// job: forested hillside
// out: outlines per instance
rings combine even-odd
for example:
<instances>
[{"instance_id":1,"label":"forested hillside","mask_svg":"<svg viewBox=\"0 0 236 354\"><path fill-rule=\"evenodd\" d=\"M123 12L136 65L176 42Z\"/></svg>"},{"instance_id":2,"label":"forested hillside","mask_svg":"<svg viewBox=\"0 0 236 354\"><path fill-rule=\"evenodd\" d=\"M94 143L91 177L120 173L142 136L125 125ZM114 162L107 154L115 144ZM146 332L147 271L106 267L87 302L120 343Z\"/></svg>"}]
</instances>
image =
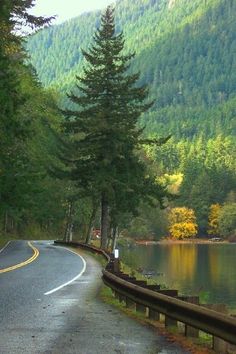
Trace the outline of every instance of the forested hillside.
<instances>
[{"instance_id":1,"label":"forested hillside","mask_svg":"<svg viewBox=\"0 0 236 354\"><path fill-rule=\"evenodd\" d=\"M170 1L165 0L153 1L138 1L132 2L123 0L118 2L116 8L116 15L117 27L123 29L126 40L126 47L128 52L136 51L136 55L132 70L141 72L141 81L148 84L151 88L151 92L156 104L151 113L144 118L149 130L164 133L168 130L177 137L191 137L199 132L197 124L201 123L201 131L208 136L213 136L223 129L227 133L235 133L236 127L232 125L235 112L233 99L236 91L236 61L235 57L236 45L235 33L236 29L235 21L236 5L234 1L228 0L200 0L188 1L184 0ZM52 85L63 91L71 87L75 80L75 74L80 73L82 60L81 49L87 48L94 30L99 24L99 13L88 13L58 26L52 27L39 33L31 38L28 43L28 48L40 79L46 85ZM210 122L212 115L212 107L216 108L214 123ZM225 122L220 112L227 109L227 119Z\"/></svg>"},{"instance_id":2,"label":"forested hillside","mask_svg":"<svg viewBox=\"0 0 236 354\"><path fill-rule=\"evenodd\" d=\"M24 2L3 0L0 4L0 35L1 39L0 48L0 102L1 106L0 117L0 228L0 246L2 242L2 236L9 234L32 238L39 237L39 230L47 237L48 231L58 230L62 227L65 210L65 202L66 198L64 193L65 187L64 183L50 179L48 172L48 166L56 160L55 153L57 146L56 132L60 131L62 118L57 106L57 98L52 92L42 88L31 65L25 65L25 53L23 49L23 39L14 28L22 28L22 23L30 25L34 30L50 23L50 18L40 18L28 15L28 11L32 6L32 1Z\"/></svg>"},{"instance_id":3,"label":"forested hillside","mask_svg":"<svg viewBox=\"0 0 236 354\"><path fill-rule=\"evenodd\" d=\"M200 232L206 233L209 211L212 204L234 203L236 199L234 192L236 188L236 145L235 141L236 129L236 20L236 2L232 0L151 0L119 0L116 4L116 16L117 30L123 29L125 38L125 46L127 53L135 51L136 55L130 69L133 72L140 71L140 83L149 85L151 98L155 100L155 104L150 111L142 116L140 124L146 126L145 134L153 137L171 134L173 138L161 148L146 148L147 156L157 167L159 175L165 173L175 191L180 192L180 197L174 204L195 209ZM81 72L83 61L81 48L87 49L93 34L99 23L100 13L88 13L57 26L42 30L28 40L27 47L34 65L43 84L58 90L62 93L62 103L66 104L65 95L75 84L75 76ZM140 224L146 225L145 233L161 233L160 227L146 215Z\"/></svg>"}]
</instances>

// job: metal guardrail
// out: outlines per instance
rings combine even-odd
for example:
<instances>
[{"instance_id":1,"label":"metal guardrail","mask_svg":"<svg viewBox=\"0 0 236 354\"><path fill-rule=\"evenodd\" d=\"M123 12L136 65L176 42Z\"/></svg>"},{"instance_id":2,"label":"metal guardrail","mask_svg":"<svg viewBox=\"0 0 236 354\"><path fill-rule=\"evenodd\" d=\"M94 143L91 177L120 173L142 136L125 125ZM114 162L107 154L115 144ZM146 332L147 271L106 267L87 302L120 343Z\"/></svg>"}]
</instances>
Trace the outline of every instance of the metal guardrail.
<instances>
[{"instance_id":1,"label":"metal guardrail","mask_svg":"<svg viewBox=\"0 0 236 354\"><path fill-rule=\"evenodd\" d=\"M81 243L73 242L67 243L59 241L55 241L55 243L68 245L74 247L80 247L102 255L105 257L108 262L106 269L104 269L102 279L105 284L123 297L147 308L152 311L163 314L174 320L181 322L187 325L205 332L221 339L234 345L236 345L236 318L199 306L201 305L191 304L177 298L159 293L158 290L151 290L146 286L140 282L128 276L123 274L123 279L119 273L115 274L114 271L114 265L112 257L104 251L98 248Z\"/></svg>"},{"instance_id":2,"label":"metal guardrail","mask_svg":"<svg viewBox=\"0 0 236 354\"><path fill-rule=\"evenodd\" d=\"M176 320L215 336L220 338L232 344L236 344L236 319L232 317L217 312L194 304L190 304L176 298L161 294L134 284L117 276L106 270L103 270L103 280L106 285L131 300L150 309L158 312Z\"/></svg>"},{"instance_id":3,"label":"metal guardrail","mask_svg":"<svg viewBox=\"0 0 236 354\"><path fill-rule=\"evenodd\" d=\"M59 240L54 241L55 244L64 245L74 247L79 247L86 250L91 251L98 254L102 255L106 260L109 264L110 260L110 255L103 250L94 246L85 244L80 242L67 242Z\"/></svg>"}]
</instances>

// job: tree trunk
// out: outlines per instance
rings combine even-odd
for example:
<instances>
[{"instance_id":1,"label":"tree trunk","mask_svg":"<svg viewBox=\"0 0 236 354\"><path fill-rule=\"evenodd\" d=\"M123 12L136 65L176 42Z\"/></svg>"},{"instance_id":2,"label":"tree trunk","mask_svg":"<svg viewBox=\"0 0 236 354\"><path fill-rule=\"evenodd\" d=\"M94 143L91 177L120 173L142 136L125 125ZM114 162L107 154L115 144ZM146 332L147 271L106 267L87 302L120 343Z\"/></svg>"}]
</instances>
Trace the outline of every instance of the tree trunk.
<instances>
[{"instance_id":1,"label":"tree trunk","mask_svg":"<svg viewBox=\"0 0 236 354\"><path fill-rule=\"evenodd\" d=\"M63 240L66 242L70 242L68 241L72 240L72 231L73 225L72 221L73 213L73 206L72 202L69 202L68 206L67 219L66 227L64 236Z\"/></svg>"},{"instance_id":2,"label":"tree trunk","mask_svg":"<svg viewBox=\"0 0 236 354\"><path fill-rule=\"evenodd\" d=\"M101 209L101 247L102 249L106 249L107 243L108 234L109 224L109 207L107 199L104 192L103 194L102 192Z\"/></svg>"},{"instance_id":3,"label":"tree trunk","mask_svg":"<svg viewBox=\"0 0 236 354\"><path fill-rule=\"evenodd\" d=\"M107 243L107 249L109 249L112 239L113 235L113 228L110 227L109 229Z\"/></svg>"},{"instance_id":4,"label":"tree trunk","mask_svg":"<svg viewBox=\"0 0 236 354\"><path fill-rule=\"evenodd\" d=\"M63 241L68 242L69 227L68 223L67 221L64 235Z\"/></svg>"},{"instance_id":5,"label":"tree trunk","mask_svg":"<svg viewBox=\"0 0 236 354\"><path fill-rule=\"evenodd\" d=\"M93 202L93 207L89 222L86 238L86 239L85 243L88 244L90 243L92 235L92 231L94 222L96 216L97 210L97 203L95 202Z\"/></svg>"},{"instance_id":6,"label":"tree trunk","mask_svg":"<svg viewBox=\"0 0 236 354\"><path fill-rule=\"evenodd\" d=\"M73 226L74 226L72 222L70 222L69 229L69 233L68 238L69 236L69 242L72 242L73 240Z\"/></svg>"},{"instance_id":7,"label":"tree trunk","mask_svg":"<svg viewBox=\"0 0 236 354\"><path fill-rule=\"evenodd\" d=\"M112 239L113 231L112 227L111 226L110 218L109 217L109 222L107 236L107 240L106 249L109 249L110 243Z\"/></svg>"},{"instance_id":8,"label":"tree trunk","mask_svg":"<svg viewBox=\"0 0 236 354\"><path fill-rule=\"evenodd\" d=\"M4 223L4 230L6 234L8 231L8 213L6 210L5 214Z\"/></svg>"},{"instance_id":9,"label":"tree trunk","mask_svg":"<svg viewBox=\"0 0 236 354\"><path fill-rule=\"evenodd\" d=\"M112 251L113 253L116 247L116 244L119 232L118 231L118 226L116 225L113 229L112 245Z\"/></svg>"}]
</instances>

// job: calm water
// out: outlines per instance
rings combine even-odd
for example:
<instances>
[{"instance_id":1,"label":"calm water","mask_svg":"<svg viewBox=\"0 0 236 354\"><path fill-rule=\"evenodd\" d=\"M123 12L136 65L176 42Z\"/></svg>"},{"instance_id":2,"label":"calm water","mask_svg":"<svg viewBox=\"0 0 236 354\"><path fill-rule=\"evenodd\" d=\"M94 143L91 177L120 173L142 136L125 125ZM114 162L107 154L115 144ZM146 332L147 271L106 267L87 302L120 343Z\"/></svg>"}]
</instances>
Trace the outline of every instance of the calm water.
<instances>
[{"instance_id":1,"label":"calm water","mask_svg":"<svg viewBox=\"0 0 236 354\"><path fill-rule=\"evenodd\" d=\"M129 265L136 269L140 267L147 271L152 270L160 274L155 276L158 283L177 289L183 294L200 295L202 302L209 303L223 303L227 304L229 308L236 310L236 244L185 244L164 245L135 246L129 249L120 248L120 257Z\"/></svg>"}]
</instances>

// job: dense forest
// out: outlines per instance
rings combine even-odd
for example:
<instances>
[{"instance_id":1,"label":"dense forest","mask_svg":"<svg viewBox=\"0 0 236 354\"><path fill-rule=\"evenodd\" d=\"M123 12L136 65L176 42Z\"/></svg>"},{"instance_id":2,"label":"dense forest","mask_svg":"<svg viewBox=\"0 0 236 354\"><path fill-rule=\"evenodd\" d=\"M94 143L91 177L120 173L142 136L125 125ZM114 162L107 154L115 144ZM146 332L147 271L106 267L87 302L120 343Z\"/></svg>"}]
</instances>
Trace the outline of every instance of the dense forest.
<instances>
[{"instance_id":1,"label":"dense forest","mask_svg":"<svg viewBox=\"0 0 236 354\"><path fill-rule=\"evenodd\" d=\"M224 237L233 237L236 227L236 124L236 50L235 25L236 3L232 0L134 0L118 0L115 7L116 32L123 31L125 42L124 50L127 54L136 52L129 69L129 74L140 72L138 85L147 85L149 89L149 99L154 101L152 107L141 115L138 124L143 130L144 139L160 139L171 135L171 139L161 146L146 144L138 154L148 167L150 175L155 176L157 182L168 186L169 192L178 196L168 204L165 210L142 203L137 216L123 215L121 225L125 234L137 237L161 237L170 234L170 217L176 221L182 212L181 226L190 230L188 236L201 235L220 235ZM59 108L74 108L66 95L76 88L76 76L81 75L85 62L82 50L88 51L94 32L100 25L101 11L83 14L60 25L47 27L29 35L26 42L21 38L12 41L12 36L5 36L7 46L1 45L0 64L6 75L1 81L0 98L4 102L1 121L1 210L2 228L4 232L33 233L62 233L71 215L72 195L77 195L72 183L52 176L51 166L60 165L57 156L61 143L60 139L63 117ZM73 201L73 218L74 232L84 236L88 230L91 217L92 202L90 197L78 198ZM173 237L178 237L178 231L173 224ZM14 17L14 13L6 14L4 20ZM99 229L99 216L93 225ZM9 34L15 25L9 22Z\"/></svg>"},{"instance_id":2,"label":"dense forest","mask_svg":"<svg viewBox=\"0 0 236 354\"><path fill-rule=\"evenodd\" d=\"M209 216L211 205L219 204L222 208L228 203L235 205L236 171L236 145L235 141L236 127L235 123L236 113L236 61L235 57L236 47L235 29L236 2L227 0L197 0L191 1L183 0L135 1L121 0L116 2L116 22L118 32L122 27L125 37L125 49L127 53L135 51L136 55L130 68L131 72L140 72L140 84L147 84L150 89L150 96L155 102L152 108L142 116L139 123L141 127L145 126L144 134L152 138L172 135L171 139L161 147L146 147L146 159L159 178L170 184L169 189L180 195L171 206L185 206L194 210L197 218L198 232L205 235L208 231ZM100 12L84 14L61 25L41 31L28 40L27 46L40 78L45 86L53 88L63 93L75 86L75 75L81 72L83 64L81 49L87 49L93 30L98 27ZM166 233L168 221L164 222L166 212L151 210L144 204L139 218L133 219L129 228L132 235L162 235ZM68 104L63 95L62 104ZM235 209L233 219L235 220Z\"/></svg>"},{"instance_id":3,"label":"dense forest","mask_svg":"<svg viewBox=\"0 0 236 354\"><path fill-rule=\"evenodd\" d=\"M53 91L44 89L38 80L35 70L30 64L26 64L26 54L24 48L24 38L19 32L22 27L28 25L34 30L49 24L51 19L36 17L27 14L33 2L16 2L7 0L0 3L0 34L1 38L0 53L0 101L1 105L0 120L1 147L0 151L0 214L1 236L8 235L35 238L40 237L40 233L47 237L51 232L55 232L61 229L65 213L65 206L66 200L64 191L65 187L62 182L54 180L48 175L48 167L56 158L55 152L57 148L57 131L59 134L62 118L58 108L57 96Z\"/></svg>"}]
</instances>

